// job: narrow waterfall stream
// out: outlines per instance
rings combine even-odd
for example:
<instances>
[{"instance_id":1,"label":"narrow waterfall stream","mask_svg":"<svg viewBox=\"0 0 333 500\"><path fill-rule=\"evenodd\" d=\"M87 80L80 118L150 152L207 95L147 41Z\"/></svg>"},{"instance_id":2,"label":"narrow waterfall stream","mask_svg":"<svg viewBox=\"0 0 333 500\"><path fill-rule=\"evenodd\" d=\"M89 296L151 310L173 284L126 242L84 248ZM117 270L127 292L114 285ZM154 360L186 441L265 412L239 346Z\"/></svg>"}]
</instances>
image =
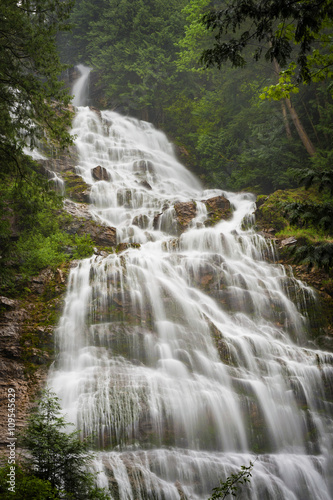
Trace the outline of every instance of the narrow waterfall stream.
<instances>
[{"instance_id":1,"label":"narrow waterfall stream","mask_svg":"<svg viewBox=\"0 0 333 500\"><path fill-rule=\"evenodd\" d=\"M85 435L95 432L101 485L109 485L114 500L206 500L220 480L256 459L251 482L242 491L241 499L324 500L332 498L332 462L333 408L332 401L333 355L314 348L309 339L308 307L314 307L315 298L310 288L293 277L290 271L274 263L274 247L250 227L256 199L250 194L203 190L198 180L178 162L167 138L150 124L109 111L98 112L79 106L73 126L80 158L77 171L91 187L91 213L100 222L117 228L119 252L92 256L71 270L64 310L57 333L58 357L49 375L49 383L61 399L65 413ZM209 226L206 200L223 195L233 206L232 218ZM179 231L174 204L195 201L196 213L187 230ZM98 165L107 170L107 179L95 181L91 170Z\"/></svg>"}]
</instances>

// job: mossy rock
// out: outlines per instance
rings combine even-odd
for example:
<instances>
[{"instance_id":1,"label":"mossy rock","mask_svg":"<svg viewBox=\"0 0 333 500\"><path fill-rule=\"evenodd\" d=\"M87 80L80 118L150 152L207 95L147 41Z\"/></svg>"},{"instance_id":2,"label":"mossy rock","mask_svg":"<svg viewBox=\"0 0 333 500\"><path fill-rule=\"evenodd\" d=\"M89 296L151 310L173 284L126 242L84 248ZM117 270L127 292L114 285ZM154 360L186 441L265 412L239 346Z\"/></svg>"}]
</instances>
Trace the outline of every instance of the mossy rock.
<instances>
[{"instance_id":1,"label":"mossy rock","mask_svg":"<svg viewBox=\"0 0 333 500\"><path fill-rule=\"evenodd\" d=\"M289 203L306 203L304 202L321 203L324 199L317 189L313 188L307 190L303 187L300 188L287 190L279 190L268 196L264 195L258 196L256 203L257 209L255 213L257 226L260 230L266 231L271 228L273 228L275 232L279 232L291 226L290 225L287 215L285 213L284 206Z\"/></svg>"},{"instance_id":2,"label":"mossy rock","mask_svg":"<svg viewBox=\"0 0 333 500\"><path fill-rule=\"evenodd\" d=\"M90 203L90 186L83 180L81 176L70 171L66 171L63 177L65 182L65 193L67 197L81 203Z\"/></svg>"}]
</instances>

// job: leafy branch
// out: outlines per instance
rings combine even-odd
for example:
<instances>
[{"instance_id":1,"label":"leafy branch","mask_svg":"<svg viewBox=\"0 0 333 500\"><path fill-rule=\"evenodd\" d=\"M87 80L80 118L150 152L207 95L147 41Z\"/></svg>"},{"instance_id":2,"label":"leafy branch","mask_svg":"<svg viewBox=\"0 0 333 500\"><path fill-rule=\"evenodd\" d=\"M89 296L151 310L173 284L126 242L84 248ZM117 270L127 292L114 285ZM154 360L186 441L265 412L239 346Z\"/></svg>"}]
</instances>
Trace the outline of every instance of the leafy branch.
<instances>
[{"instance_id":1,"label":"leafy branch","mask_svg":"<svg viewBox=\"0 0 333 500\"><path fill-rule=\"evenodd\" d=\"M255 463L250 461L249 466L245 466L243 465L238 473L231 474L223 483L222 479L219 486L214 488L212 496L207 500L225 499L229 495L235 496L239 490L240 486L250 482L250 477L252 477L252 470Z\"/></svg>"}]
</instances>

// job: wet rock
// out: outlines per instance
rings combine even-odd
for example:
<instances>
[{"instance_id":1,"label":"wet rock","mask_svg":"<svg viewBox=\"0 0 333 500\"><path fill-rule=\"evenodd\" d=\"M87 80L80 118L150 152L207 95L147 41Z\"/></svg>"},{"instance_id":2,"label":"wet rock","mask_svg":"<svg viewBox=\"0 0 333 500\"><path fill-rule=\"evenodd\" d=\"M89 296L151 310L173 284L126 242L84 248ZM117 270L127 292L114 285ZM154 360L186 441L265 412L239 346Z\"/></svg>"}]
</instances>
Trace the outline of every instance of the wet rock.
<instances>
[{"instance_id":1,"label":"wet rock","mask_svg":"<svg viewBox=\"0 0 333 500\"><path fill-rule=\"evenodd\" d=\"M153 227L155 230L159 229L159 224L160 218L162 214L163 213L159 213L155 215L153 221Z\"/></svg>"},{"instance_id":2,"label":"wet rock","mask_svg":"<svg viewBox=\"0 0 333 500\"><path fill-rule=\"evenodd\" d=\"M90 203L90 186L83 180L81 176L70 171L63 174L63 179L65 183L65 195L71 199L77 202L84 203Z\"/></svg>"},{"instance_id":3,"label":"wet rock","mask_svg":"<svg viewBox=\"0 0 333 500\"><path fill-rule=\"evenodd\" d=\"M214 225L221 220L228 220L231 216L231 206L229 201L223 196L217 196L207 200L203 200L207 208L209 218L205 222L206 226Z\"/></svg>"},{"instance_id":4,"label":"wet rock","mask_svg":"<svg viewBox=\"0 0 333 500\"><path fill-rule=\"evenodd\" d=\"M75 166L78 162L78 154L75 146L70 146L66 151L62 153L58 153L55 158L48 158L44 160L38 160L39 168L39 172L47 176L50 170L54 172L61 173L75 169Z\"/></svg>"},{"instance_id":5,"label":"wet rock","mask_svg":"<svg viewBox=\"0 0 333 500\"><path fill-rule=\"evenodd\" d=\"M97 180L98 181L105 180L103 181L108 181L110 178L109 172L103 167L99 165L94 168L91 171L93 179Z\"/></svg>"},{"instance_id":6,"label":"wet rock","mask_svg":"<svg viewBox=\"0 0 333 500\"><path fill-rule=\"evenodd\" d=\"M86 229L80 234L86 234L87 231L90 234L92 239L97 245L102 246L116 246L117 243L116 228L112 227L100 226L92 221L90 221L86 227Z\"/></svg>"},{"instance_id":7,"label":"wet rock","mask_svg":"<svg viewBox=\"0 0 333 500\"><path fill-rule=\"evenodd\" d=\"M196 211L196 206L195 202L191 201L189 202L179 202L175 203L174 207L176 214L179 230L181 232L185 231L188 227L193 218L195 218L197 210Z\"/></svg>"},{"instance_id":8,"label":"wet rock","mask_svg":"<svg viewBox=\"0 0 333 500\"><path fill-rule=\"evenodd\" d=\"M144 180L142 181L138 184L148 190L152 190L152 189L151 185L146 181Z\"/></svg>"},{"instance_id":9,"label":"wet rock","mask_svg":"<svg viewBox=\"0 0 333 500\"><path fill-rule=\"evenodd\" d=\"M89 234L96 245L101 246L116 246L117 240L116 228L110 226L106 226L98 223L92 219L92 217L87 204L78 204L68 200L66 200L64 204L65 210L73 216L73 220L69 221L64 229L67 233L80 235Z\"/></svg>"},{"instance_id":10,"label":"wet rock","mask_svg":"<svg viewBox=\"0 0 333 500\"><path fill-rule=\"evenodd\" d=\"M144 214L142 215L135 216L132 222L132 224L137 226L142 229L147 229L149 224L149 219L147 215Z\"/></svg>"}]
</instances>

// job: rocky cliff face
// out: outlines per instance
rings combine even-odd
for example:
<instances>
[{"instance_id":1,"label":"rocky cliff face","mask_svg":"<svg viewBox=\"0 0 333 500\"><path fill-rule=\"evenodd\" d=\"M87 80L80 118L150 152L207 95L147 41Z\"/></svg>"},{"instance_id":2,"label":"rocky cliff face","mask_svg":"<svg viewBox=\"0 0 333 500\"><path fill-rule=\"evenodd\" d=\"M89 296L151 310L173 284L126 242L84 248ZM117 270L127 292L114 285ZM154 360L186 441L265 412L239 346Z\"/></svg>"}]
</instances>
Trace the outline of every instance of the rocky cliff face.
<instances>
[{"instance_id":1,"label":"rocky cliff face","mask_svg":"<svg viewBox=\"0 0 333 500\"><path fill-rule=\"evenodd\" d=\"M313 316L312 326L313 336L313 340L318 347L325 350L333 351L333 285L332 272L321 269L315 266L299 263L295 260L295 255L298 248L306 243L303 237L297 235L297 227L289 226L288 219L284 216L282 207L287 200L301 202L307 201L316 195L303 189L284 191L279 191L268 197L262 197L257 201L256 220L256 225L259 232L266 238L273 242L277 250L278 262L283 265L291 268L295 277L310 286L315 290L318 300L316 306L316 311L308 311L309 317ZM287 227L288 230L286 235L282 234ZM294 230L294 236L288 234Z\"/></svg>"},{"instance_id":2,"label":"rocky cliff face","mask_svg":"<svg viewBox=\"0 0 333 500\"><path fill-rule=\"evenodd\" d=\"M30 405L38 390L45 383L49 367L54 357L54 333L62 307L70 265L65 264L56 270L46 269L37 276L31 278L24 295L14 300L0 296L0 383L1 387L0 408L0 447L7 445L7 388L15 388L17 404L17 431L21 429L26 420ZM127 248L127 244L117 245L117 234L115 228L106 226L93 219L89 209L90 188L76 172L77 154L73 147L68 154L41 161L41 171L52 179L56 179L58 188L63 190L65 197L63 209L71 216L64 230L71 234L89 234L96 246L95 253L121 252ZM292 267L296 277L304 281L317 291L322 312L320 324L313 324L315 335L314 341L322 348L333 350L333 287L331 277L326 273L317 269L309 270L306 266L293 264L292 251L297 243L296 238L278 238L276 234L280 221L278 213L263 216L258 209L258 228L266 238L272 239L279 250L279 262ZM216 261L216 267L212 266L203 268L192 278L197 286L228 307L228 296L223 291L223 284L217 271L221 263ZM173 206L176 215L177 223L174 240L169 244L177 246L178 237L190 226L197 214L197 208L195 202L177 202ZM204 225L212 225L223 219L228 219L231 215L230 202L221 196L201 201L206 205L208 215ZM113 312L123 318L126 311L126 297L115 297ZM222 359L227 363L230 355L222 338L218 335L215 339ZM108 180L108 175L99 164L92 170L92 176L96 182ZM143 228L147 223L143 216L137 216L133 224ZM157 229L161 214L156 214L154 223ZM12 223L13 238L16 229ZM212 327L212 336L217 335ZM147 311L147 320L149 323L149 311ZM102 316L106 311L100 311ZM71 265L76 265L75 260Z\"/></svg>"},{"instance_id":3,"label":"rocky cliff face","mask_svg":"<svg viewBox=\"0 0 333 500\"><path fill-rule=\"evenodd\" d=\"M1 388L0 403L0 447L5 448L8 442L7 413L7 389L14 388L16 395L16 431L19 432L25 424L32 401L36 398L38 391L46 382L48 370L54 358L54 334L62 309L70 267L78 264L75 260L70 264L64 264L55 270L48 268L30 279L23 294L14 300L6 297L0 297L0 384ZM89 210L90 188L77 173L75 167L78 162L78 156L74 146L68 152L45 160L40 160L40 172L54 183L56 189L62 191L64 198L63 210L70 216L63 230L68 233L81 235L89 234L95 245L94 253L105 255L110 252L123 252L130 244L117 244L117 234L115 228L103 225L94 219ZM205 225L212 225L222 219L227 219L232 215L229 201L221 196L203 201L209 211ZM173 207L177 215L178 227L178 236L185 231L197 214L195 202L183 203L175 203ZM92 171L92 178L97 182L108 180L107 172L99 164ZM216 285L216 279L209 270L203 270L201 278L203 288L209 287L212 282ZM115 304L115 312L123 316L127 302L123 298ZM12 238L17 239L19 235L15 223L15 218L12 217L11 226ZM138 216L132 223L144 228L146 223L143 217ZM146 189L151 189L147 182ZM156 214L157 221L161 214ZM129 246L139 246L134 243Z\"/></svg>"}]
</instances>

